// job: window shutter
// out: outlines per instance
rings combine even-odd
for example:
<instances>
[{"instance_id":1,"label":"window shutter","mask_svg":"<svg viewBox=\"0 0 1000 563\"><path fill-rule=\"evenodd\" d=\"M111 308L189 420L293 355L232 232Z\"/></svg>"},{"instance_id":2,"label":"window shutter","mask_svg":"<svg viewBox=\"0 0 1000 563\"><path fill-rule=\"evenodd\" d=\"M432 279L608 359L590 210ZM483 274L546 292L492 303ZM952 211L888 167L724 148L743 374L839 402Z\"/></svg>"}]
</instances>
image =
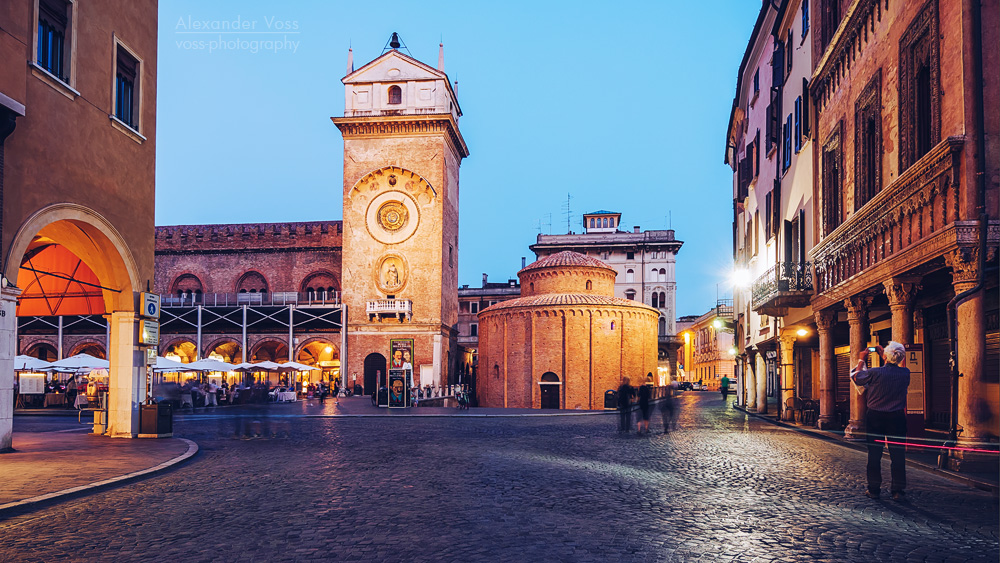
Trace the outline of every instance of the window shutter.
<instances>
[{"instance_id":1,"label":"window shutter","mask_svg":"<svg viewBox=\"0 0 1000 563\"><path fill-rule=\"evenodd\" d=\"M765 133L766 143L766 152L769 153L774 142L774 119L773 115L774 111L774 104L772 103L767 107L766 114L766 129Z\"/></svg>"},{"instance_id":2,"label":"window shutter","mask_svg":"<svg viewBox=\"0 0 1000 563\"><path fill-rule=\"evenodd\" d=\"M809 121L809 84L808 79L804 78L802 80L802 133L804 137L808 137L810 130Z\"/></svg>"},{"instance_id":3,"label":"window shutter","mask_svg":"<svg viewBox=\"0 0 1000 563\"><path fill-rule=\"evenodd\" d=\"M784 44L781 40L776 40L775 45L772 62L772 88L780 87L783 83L785 71L785 51Z\"/></svg>"},{"instance_id":4,"label":"window shutter","mask_svg":"<svg viewBox=\"0 0 1000 563\"><path fill-rule=\"evenodd\" d=\"M773 230L772 234L776 235L780 223L781 213L781 184L780 180L775 179L772 191L772 206L771 210L772 212L771 225Z\"/></svg>"},{"instance_id":5,"label":"window shutter","mask_svg":"<svg viewBox=\"0 0 1000 563\"><path fill-rule=\"evenodd\" d=\"M760 133L759 129L756 131L754 143L754 178L759 174L760 166Z\"/></svg>"}]
</instances>

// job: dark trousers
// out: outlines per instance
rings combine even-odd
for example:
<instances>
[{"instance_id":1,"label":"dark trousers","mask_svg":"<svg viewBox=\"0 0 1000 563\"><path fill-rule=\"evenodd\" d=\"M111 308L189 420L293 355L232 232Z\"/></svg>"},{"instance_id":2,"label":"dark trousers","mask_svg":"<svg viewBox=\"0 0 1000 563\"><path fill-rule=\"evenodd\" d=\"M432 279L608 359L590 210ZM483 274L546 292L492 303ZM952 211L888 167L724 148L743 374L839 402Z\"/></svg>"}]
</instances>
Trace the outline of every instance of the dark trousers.
<instances>
[{"instance_id":1,"label":"dark trousers","mask_svg":"<svg viewBox=\"0 0 1000 563\"><path fill-rule=\"evenodd\" d=\"M904 443L907 429L905 411L885 412L869 410L866 416L867 445L868 449L867 472L868 490L872 493L878 493L882 484L881 469L881 456L885 444L876 442L876 440L885 440ZM905 445L888 444L891 466L891 492L900 492L904 490L906 485L905 466Z\"/></svg>"},{"instance_id":2,"label":"dark trousers","mask_svg":"<svg viewBox=\"0 0 1000 563\"><path fill-rule=\"evenodd\" d=\"M620 426L619 430L625 432L629 432L631 424L631 406L619 406L620 416Z\"/></svg>"},{"instance_id":3,"label":"dark trousers","mask_svg":"<svg viewBox=\"0 0 1000 563\"><path fill-rule=\"evenodd\" d=\"M721 387L721 392L724 401L727 400L729 391L729 387Z\"/></svg>"}]
</instances>

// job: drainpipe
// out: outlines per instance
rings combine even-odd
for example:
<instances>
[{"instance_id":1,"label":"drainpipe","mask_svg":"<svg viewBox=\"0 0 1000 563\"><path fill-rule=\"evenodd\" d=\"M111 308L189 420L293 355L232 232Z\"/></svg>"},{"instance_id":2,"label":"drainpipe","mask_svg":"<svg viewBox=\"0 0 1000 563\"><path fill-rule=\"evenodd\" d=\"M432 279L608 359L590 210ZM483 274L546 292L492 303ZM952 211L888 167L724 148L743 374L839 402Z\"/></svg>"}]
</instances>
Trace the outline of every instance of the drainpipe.
<instances>
[{"instance_id":1,"label":"drainpipe","mask_svg":"<svg viewBox=\"0 0 1000 563\"><path fill-rule=\"evenodd\" d=\"M985 211L985 127L983 84L982 36L981 1L968 0L966 4L969 12L972 30L968 30L972 40L971 50L973 59L975 111L976 135L976 182L977 210L979 214L979 241L976 285L957 295L948 303L947 310L948 335L950 348L949 364L951 375L950 431L945 446L955 447L961 430L958 426L958 398L959 378L963 376L958 372L958 345L956 335L957 305L983 289L983 282L988 230L988 216ZM945 467L947 460L947 449L938 458L939 467Z\"/></svg>"}]
</instances>

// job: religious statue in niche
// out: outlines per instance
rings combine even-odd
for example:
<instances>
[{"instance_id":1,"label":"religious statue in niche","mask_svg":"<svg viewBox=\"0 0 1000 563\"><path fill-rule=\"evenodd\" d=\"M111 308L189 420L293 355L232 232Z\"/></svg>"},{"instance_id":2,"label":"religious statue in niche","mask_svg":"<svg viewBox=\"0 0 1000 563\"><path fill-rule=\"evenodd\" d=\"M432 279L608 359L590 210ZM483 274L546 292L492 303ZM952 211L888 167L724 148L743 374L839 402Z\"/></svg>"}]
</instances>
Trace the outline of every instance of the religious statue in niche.
<instances>
[{"instance_id":1,"label":"religious statue in niche","mask_svg":"<svg viewBox=\"0 0 1000 563\"><path fill-rule=\"evenodd\" d=\"M406 282L406 276L407 272L405 263L401 257L396 255L387 255L380 260L376 272L376 280L380 289L386 293L395 293L403 289Z\"/></svg>"}]
</instances>

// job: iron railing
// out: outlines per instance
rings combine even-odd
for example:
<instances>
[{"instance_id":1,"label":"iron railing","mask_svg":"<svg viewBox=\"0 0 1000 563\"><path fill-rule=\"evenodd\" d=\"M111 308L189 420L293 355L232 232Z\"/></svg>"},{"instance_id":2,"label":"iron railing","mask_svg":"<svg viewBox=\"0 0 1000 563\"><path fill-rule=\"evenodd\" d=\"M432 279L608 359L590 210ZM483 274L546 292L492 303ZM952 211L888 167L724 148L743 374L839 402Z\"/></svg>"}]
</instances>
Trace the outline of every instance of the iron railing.
<instances>
[{"instance_id":1,"label":"iron railing","mask_svg":"<svg viewBox=\"0 0 1000 563\"><path fill-rule=\"evenodd\" d=\"M202 294L196 293L180 295L162 295L161 300L161 307L187 307L202 306L219 307L248 305L253 306L277 306L300 305L317 306L340 305L340 293L336 291L332 292L323 291L319 292L313 292L273 292L251 293L210 293Z\"/></svg>"},{"instance_id":2,"label":"iron railing","mask_svg":"<svg viewBox=\"0 0 1000 563\"><path fill-rule=\"evenodd\" d=\"M762 275L755 280L752 286L752 305L755 309L769 302L784 292L813 292L813 282L810 262L780 262L771 267Z\"/></svg>"}]
</instances>

